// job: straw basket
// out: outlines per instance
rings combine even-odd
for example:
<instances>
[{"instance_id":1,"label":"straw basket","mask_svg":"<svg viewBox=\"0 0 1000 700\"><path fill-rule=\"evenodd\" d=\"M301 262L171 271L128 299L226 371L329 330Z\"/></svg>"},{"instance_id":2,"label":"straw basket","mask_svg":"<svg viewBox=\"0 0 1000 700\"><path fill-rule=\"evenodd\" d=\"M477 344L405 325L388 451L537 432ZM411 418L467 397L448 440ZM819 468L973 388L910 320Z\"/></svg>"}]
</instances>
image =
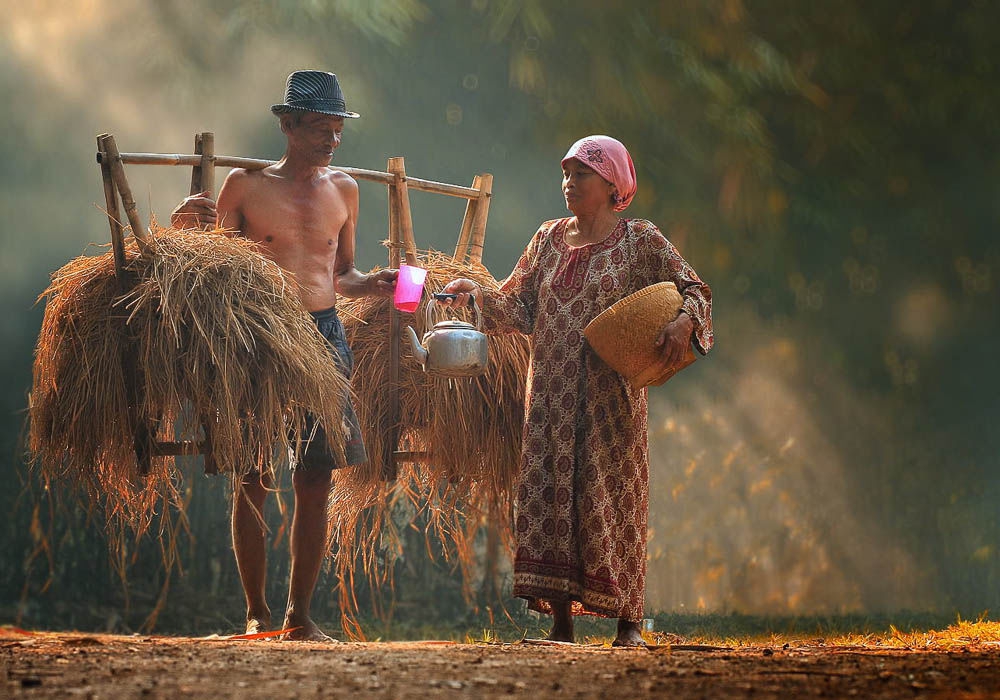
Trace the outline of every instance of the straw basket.
<instances>
[{"instance_id":1,"label":"straw basket","mask_svg":"<svg viewBox=\"0 0 1000 700\"><path fill-rule=\"evenodd\" d=\"M644 288L620 300L594 318L584 329L584 335L596 354L613 369L624 376L636 390L649 385L661 385L679 371L695 361L695 354L690 345L682 361L664 371L658 365L661 350L654 345L662 329L677 316L683 304L683 299L673 282L661 282Z\"/></svg>"}]
</instances>

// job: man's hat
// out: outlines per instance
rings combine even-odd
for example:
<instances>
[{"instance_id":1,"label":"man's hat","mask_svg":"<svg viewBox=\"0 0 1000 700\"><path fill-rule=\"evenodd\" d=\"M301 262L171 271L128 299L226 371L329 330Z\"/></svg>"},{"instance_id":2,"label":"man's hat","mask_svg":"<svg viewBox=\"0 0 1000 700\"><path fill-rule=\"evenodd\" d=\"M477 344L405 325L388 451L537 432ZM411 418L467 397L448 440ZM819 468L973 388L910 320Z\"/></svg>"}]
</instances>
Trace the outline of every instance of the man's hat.
<instances>
[{"instance_id":1,"label":"man's hat","mask_svg":"<svg viewBox=\"0 0 1000 700\"><path fill-rule=\"evenodd\" d=\"M300 70L290 74L286 80L285 103L271 106L271 110L275 115L296 111L308 111L347 118L359 118L359 114L347 111L344 96L336 75L328 72L311 70Z\"/></svg>"}]
</instances>

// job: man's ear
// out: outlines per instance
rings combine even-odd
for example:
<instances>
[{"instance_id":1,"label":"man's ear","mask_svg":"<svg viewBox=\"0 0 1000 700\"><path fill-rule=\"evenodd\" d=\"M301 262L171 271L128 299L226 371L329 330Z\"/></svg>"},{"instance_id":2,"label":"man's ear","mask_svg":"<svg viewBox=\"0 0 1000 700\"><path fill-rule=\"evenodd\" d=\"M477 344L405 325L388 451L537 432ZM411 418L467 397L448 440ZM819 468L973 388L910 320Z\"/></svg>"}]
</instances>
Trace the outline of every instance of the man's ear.
<instances>
[{"instance_id":1,"label":"man's ear","mask_svg":"<svg viewBox=\"0 0 1000 700\"><path fill-rule=\"evenodd\" d=\"M286 134L290 131L292 124L292 120L291 115L286 113L287 114L282 114L279 118L279 127L282 133Z\"/></svg>"}]
</instances>

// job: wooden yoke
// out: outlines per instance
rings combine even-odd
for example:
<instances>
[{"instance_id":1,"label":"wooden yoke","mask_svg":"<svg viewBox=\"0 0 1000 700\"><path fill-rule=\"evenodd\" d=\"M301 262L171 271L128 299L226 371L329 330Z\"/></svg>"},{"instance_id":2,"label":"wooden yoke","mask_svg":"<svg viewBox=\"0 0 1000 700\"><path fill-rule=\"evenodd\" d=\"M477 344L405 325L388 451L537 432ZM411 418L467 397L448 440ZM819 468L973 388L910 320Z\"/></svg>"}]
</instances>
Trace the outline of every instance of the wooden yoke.
<instances>
[{"instance_id":1,"label":"wooden yoke","mask_svg":"<svg viewBox=\"0 0 1000 700\"><path fill-rule=\"evenodd\" d=\"M110 228L111 240L115 264L115 272L120 292L125 293L129 287L125 267L124 243L118 203L118 193L112 177L107 152L106 139L114 139L107 134L97 136L98 156L98 161L101 168L107 214Z\"/></svg>"},{"instance_id":2,"label":"wooden yoke","mask_svg":"<svg viewBox=\"0 0 1000 700\"><path fill-rule=\"evenodd\" d=\"M192 168L192 175L190 189L190 195L206 192L209 197L213 197L215 190L215 163L214 132L203 132L195 136L195 153L201 155L200 164ZM218 468L212 449L212 434L216 416L206 416L202 415L201 420L204 437L204 442L197 446L196 454L204 454L204 470L206 474L218 474ZM166 447L165 443L157 443L153 449L162 450Z\"/></svg>"},{"instance_id":3,"label":"wooden yoke","mask_svg":"<svg viewBox=\"0 0 1000 700\"><path fill-rule=\"evenodd\" d=\"M214 134L210 132L204 132L196 135L195 140L195 154L200 155L201 159L198 165L193 166L189 194L193 195L203 192L207 192L209 196L213 195L215 190L214 163L215 158L214 141Z\"/></svg>"},{"instance_id":4,"label":"wooden yoke","mask_svg":"<svg viewBox=\"0 0 1000 700\"><path fill-rule=\"evenodd\" d=\"M97 137L98 149L97 159L101 169L115 264L115 272L121 294L127 293L134 283L126 267L122 226L119 217L118 201L120 197L137 244L143 254L151 254L146 230L140 222L135 202L124 171L123 162L113 135L103 134ZM139 419L139 413L144 397L135 356L128 352L121 360L126 378L135 448L139 474L145 476L150 472L152 456L205 455L205 473L215 474L218 470L210 448L211 431L210 421L203 419L204 442L178 441L155 441L156 425L150 425ZM198 168L198 191L211 190L214 186L214 167L204 167L214 159L214 138L210 132L196 136L196 149L202 150L202 167Z\"/></svg>"},{"instance_id":5,"label":"wooden yoke","mask_svg":"<svg viewBox=\"0 0 1000 700\"><path fill-rule=\"evenodd\" d=\"M489 210L493 178L491 174L482 174L474 177L471 189L476 192L476 196L468 201L453 259L458 262L464 261L467 255L473 263L481 263L483 251L486 225Z\"/></svg>"},{"instance_id":6,"label":"wooden yoke","mask_svg":"<svg viewBox=\"0 0 1000 700\"><path fill-rule=\"evenodd\" d=\"M145 228L141 226L135 204L124 171L124 164L191 166L192 172L189 194L207 193L215 197L214 167L237 167L253 170L265 168L277 161L215 154L214 133L196 134L193 154L119 153L112 135L99 135L97 159L101 168L117 278L123 293L131 286L126 267L123 233L118 204L119 195L140 252L152 254ZM475 175L472 188L406 176L403 157L389 158L386 172L341 166L337 168L358 180L374 181L387 186L389 222L389 267L398 268L404 253L407 265L419 264L412 223L409 198L410 189L463 198L468 200L454 256L454 260L481 263L486 226L492 190L492 174ZM424 453L398 451L402 425L399 397L400 323L399 312L390 304L388 333L393 340L390 345L390 385L392 412L390 424L378 427L393 445L391 463L382 465L383 478L392 479L396 474L396 463L403 461L420 461L428 456ZM206 473L216 473L216 466L211 456L211 416L201 416L206 439L201 442L157 442L153 439L155 427L141 424L135 415L136 450L140 471L148 472L151 456L206 454ZM141 403L141 387L135 386L129 402L136 414ZM135 357L121 358L126 367L134 367Z\"/></svg>"}]
</instances>

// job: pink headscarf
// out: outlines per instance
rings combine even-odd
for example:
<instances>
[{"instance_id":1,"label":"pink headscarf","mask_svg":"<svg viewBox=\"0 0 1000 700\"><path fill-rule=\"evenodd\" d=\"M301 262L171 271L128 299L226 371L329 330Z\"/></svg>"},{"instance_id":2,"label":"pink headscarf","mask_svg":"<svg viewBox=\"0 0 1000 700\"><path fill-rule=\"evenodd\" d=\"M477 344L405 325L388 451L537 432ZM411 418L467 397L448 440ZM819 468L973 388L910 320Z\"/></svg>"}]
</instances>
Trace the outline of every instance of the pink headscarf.
<instances>
[{"instance_id":1,"label":"pink headscarf","mask_svg":"<svg viewBox=\"0 0 1000 700\"><path fill-rule=\"evenodd\" d=\"M579 140L571 146L562 161L563 166L570 159L575 159L594 170L603 178L617 187L615 198L614 211L621 212L630 204L636 192L636 172L629 152L621 142L611 137L603 135L592 135Z\"/></svg>"}]
</instances>

